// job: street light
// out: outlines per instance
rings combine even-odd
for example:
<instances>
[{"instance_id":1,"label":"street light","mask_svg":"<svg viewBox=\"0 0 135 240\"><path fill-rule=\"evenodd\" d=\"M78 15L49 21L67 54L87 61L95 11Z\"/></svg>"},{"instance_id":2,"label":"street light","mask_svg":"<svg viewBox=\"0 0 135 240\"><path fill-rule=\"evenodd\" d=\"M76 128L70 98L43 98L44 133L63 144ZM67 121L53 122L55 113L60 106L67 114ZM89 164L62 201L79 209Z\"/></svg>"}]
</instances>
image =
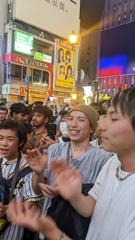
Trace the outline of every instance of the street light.
<instances>
[{"instance_id":1,"label":"street light","mask_svg":"<svg viewBox=\"0 0 135 240\"><path fill-rule=\"evenodd\" d=\"M69 42L72 44L76 44L78 39L78 35L74 33L76 32L73 31L72 32L69 36Z\"/></svg>"},{"instance_id":2,"label":"street light","mask_svg":"<svg viewBox=\"0 0 135 240\"><path fill-rule=\"evenodd\" d=\"M75 58L77 59L76 64L75 70L76 68L75 76L75 80L78 79L78 65L79 49L80 46L79 45L78 39L79 41L79 36L77 33L76 35L74 31L71 31L73 32L69 35L68 39L71 46L72 45L73 48L75 52ZM71 94L72 98L72 100L75 100L73 101L77 100L78 90L78 86L77 88L76 84L74 88L75 92Z\"/></svg>"}]
</instances>

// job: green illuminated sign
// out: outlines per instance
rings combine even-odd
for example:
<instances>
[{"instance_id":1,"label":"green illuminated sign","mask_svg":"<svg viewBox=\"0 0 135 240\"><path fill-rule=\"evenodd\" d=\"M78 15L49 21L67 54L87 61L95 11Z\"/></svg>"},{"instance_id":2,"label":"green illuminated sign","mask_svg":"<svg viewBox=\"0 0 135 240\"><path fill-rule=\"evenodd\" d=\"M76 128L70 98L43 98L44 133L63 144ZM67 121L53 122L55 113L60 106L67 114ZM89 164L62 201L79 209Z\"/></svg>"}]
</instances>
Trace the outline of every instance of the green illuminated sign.
<instances>
[{"instance_id":1,"label":"green illuminated sign","mask_svg":"<svg viewBox=\"0 0 135 240\"><path fill-rule=\"evenodd\" d=\"M33 56L34 54L33 58L37 60L46 62L51 63L52 63L52 57L48 55L38 52L34 51L34 52Z\"/></svg>"},{"instance_id":2,"label":"green illuminated sign","mask_svg":"<svg viewBox=\"0 0 135 240\"><path fill-rule=\"evenodd\" d=\"M34 52L34 59L38 60L43 61L43 54L39 52Z\"/></svg>"},{"instance_id":3,"label":"green illuminated sign","mask_svg":"<svg viewBox=\"0 0 135 240\"><path fill-rule=\"evenodd\" d=\"M15 38L14 49L15 51L31 55L31 51L33 47L33 37L27 34L21 32L15 31Z\"/></svg>"}]
</instances>

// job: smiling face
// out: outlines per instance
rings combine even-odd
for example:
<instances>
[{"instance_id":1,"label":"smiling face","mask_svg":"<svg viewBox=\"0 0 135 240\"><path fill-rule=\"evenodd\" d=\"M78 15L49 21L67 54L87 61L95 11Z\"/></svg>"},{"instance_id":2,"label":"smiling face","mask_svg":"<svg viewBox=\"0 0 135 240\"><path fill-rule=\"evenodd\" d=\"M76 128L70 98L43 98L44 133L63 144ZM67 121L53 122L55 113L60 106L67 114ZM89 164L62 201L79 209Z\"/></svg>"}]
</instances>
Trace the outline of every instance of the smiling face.
<instances>
[{"instance_id":1,"label":"smiling face","mask_svg":"<svg viewBox=\"0 0 135 240\"><path fill-rule=\"evenodd\" d=\"M70 65L67 69L67 75L70 76L72 75L72 69Z\"/></svg>"},{"instance_id":2,"label":"smiling face","mask_svg":"<svg viewBox=\"0 0 135 240\"><path fill-rule=\"evenodd\" d=\"M59 74L62 75L66 74L65 73L65 67L64 66L60 66L60 70Z\"/></svg>"},{"instance_id":3,"label":"smiling face","mask_svg":"<svg viewBox=\"0 0 135 240\"><path fill-rule=\"evenodd\" d=\"M83 112L77 111L72 111L69 115L67 121L68 130L70 139L72 140L70 141L78 142L82 142L86 140L88 140L89 142L90 134L91 130L88 118L87 117Z\"/></svg>"},{"instance_id":4,"label":"smiling face","mask_svg":"<svg viewBox=\"0 0 135 240\"><path fill-rule=\"evenodd\" d=\"M59 62L63 62L64 60L64 50L63 49L59 49L59 55L58 59L59 57Z\"/></svg>"},{"instance_id":5,"label":"smiling face","mask_svg":"<svg viewBox=\"0 0 135 240\"><path fill-rule=\"evenodd\" d=\"M16 158L18 154L19 141L16 131L9 129L0 129L0 154L1 156L6 158L8 160L12 160Z\"/></svg>"},{"instance_id":6,"label":"smiling face","mask_svg":"<svg viewBox=\"0 0 135 240\"><path fill-rule=\"evenodd\" d=\"M108 113L106 118L104 118L104 120L99 122L99 127L101 132L101 136L102 144L103 148L108 151L115 152L118 154L125 152L127 152L125 153L131 152L132 149L135 149L135 132L132 126L131 122L129 118L126 114L123 115L118 106L116 110L115 111L114 107L111 107L108 109Z\"/></svg>"}]
</instances>

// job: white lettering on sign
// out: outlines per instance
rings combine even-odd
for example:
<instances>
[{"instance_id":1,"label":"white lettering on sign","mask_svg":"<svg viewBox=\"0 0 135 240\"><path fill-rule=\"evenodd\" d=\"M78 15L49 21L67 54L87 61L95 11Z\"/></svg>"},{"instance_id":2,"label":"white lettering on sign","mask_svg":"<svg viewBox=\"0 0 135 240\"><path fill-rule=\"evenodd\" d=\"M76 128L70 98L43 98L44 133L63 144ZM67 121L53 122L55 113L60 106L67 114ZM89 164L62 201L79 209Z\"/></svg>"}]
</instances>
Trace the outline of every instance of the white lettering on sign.
<instances>
[{"instance_id":1,"label":"white lettering on sign","mask_svg":"<svg viewBox=\"0 0 135 240\"><path fill-rule=\"evenodd\" d=\"M23 65L27 65L40 68L48 69L48 65L46 63L37 61L33 59L28 58L24 58L20 56L17 57L17 62Z\"/></svg>"},{"instance_id":2,"label":"white lettering on sign","mask_svg":"<svg viewBox=\"0 0 135 240\"><path fill-rule=\"evenodd\" d=\"M11 84L13 85L9 84L5 84L7 85L3 85L2 88L2 94L6 94L19 95L20 93L20 89L19 85L15 85Z\"/></svg>"}]
</instances>

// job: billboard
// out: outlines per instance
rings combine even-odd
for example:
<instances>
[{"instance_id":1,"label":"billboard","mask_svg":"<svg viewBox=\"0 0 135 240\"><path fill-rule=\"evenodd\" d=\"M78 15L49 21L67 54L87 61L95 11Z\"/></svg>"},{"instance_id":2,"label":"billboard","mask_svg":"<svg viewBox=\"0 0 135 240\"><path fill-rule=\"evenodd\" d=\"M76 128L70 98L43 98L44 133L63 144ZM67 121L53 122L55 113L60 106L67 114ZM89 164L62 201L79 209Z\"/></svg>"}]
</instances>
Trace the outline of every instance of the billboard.
<instances>
[{"instance_id":1,"label":"billboard","mask_svg":"<svg viewBox=\"0 0 135 240\"><path fill-rule=\"evenodd\" d=\"M73 88L75 83L75 52L76 54L75 49L73 46L74 45L69 44L66 42L59 40L61 41L58 41L57 49L56 74L56 78L55 85L56 87L69 88Z\"/></svg>"},{"instance_id":2,"label":"billboard","mask_svg":"<svg viewBox=\"0 0 135 240\"><path fill-rule=\"evenodd\" d=\"M80 0L28 0L15 0L14 3L14 18L15 18L22 21L34 26L52 33L56 35L64 38L68 38L69 34L71 34L73 30L77 35L79 33L80 23L79 17L80 13Z\"/></svg>"},{"instance_id":3,"label":"billboard","mask_svg":"<svg viewBox=\"0 0 135 240\"><path fill-rule=\"evenodd\" d=\"M101 77L114 76L118 75L131 74L135 74L135 30L134 32L135 26L135 22L133 22L126 24L122 25L102 31L101 34L100 50L99 63L98 76Z\"/></svg>"}]
</instances>

